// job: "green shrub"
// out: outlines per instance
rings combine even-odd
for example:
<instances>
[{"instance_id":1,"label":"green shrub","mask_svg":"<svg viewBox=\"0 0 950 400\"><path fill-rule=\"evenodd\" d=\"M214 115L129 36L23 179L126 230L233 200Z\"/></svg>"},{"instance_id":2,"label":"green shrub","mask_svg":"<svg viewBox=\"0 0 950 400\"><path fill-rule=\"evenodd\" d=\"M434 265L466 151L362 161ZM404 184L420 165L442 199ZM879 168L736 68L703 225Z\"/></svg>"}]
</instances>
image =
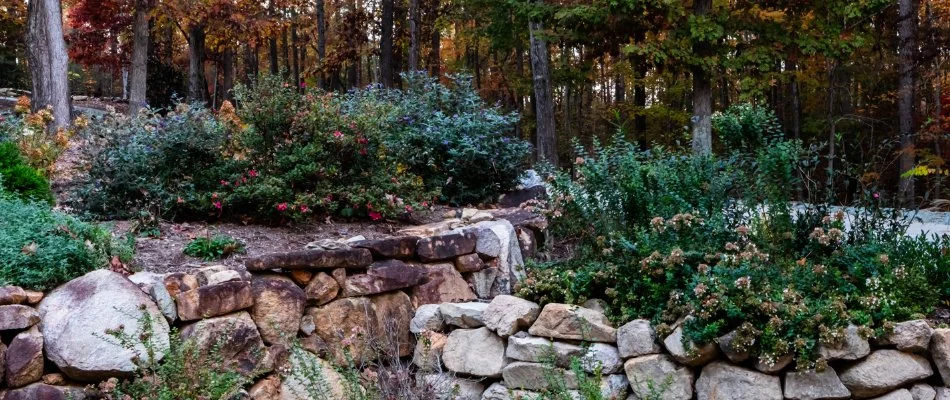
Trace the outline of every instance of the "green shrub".
<instances>
[{"instance_id":1,"label":"green shrub","mask_svg":"<svg viewBox=\"0 0 950 400\"><path fill-rule=\"evenodd\" d=\"M246 250L244 244L237 240L228 236L219 235L212 237L197 237L187 244L183 251L186 255L202 259L207 261L211 261L226 258L234 254L242 253Z\"/></svg>"},{"instance_id":2,"label":"green shrub","mask_svg":"<svg viewBox=\"0 0 950 400\"><path fill-rule=\"evenodd\" d=\"M772 142L779 140L783 137L782 128L775 114L770 108L746 103L731 105L725 112L715 113L712 118L713 131L726 151L738 151L753 152Z\"/></svg>"},{"instance_id":3,"label":"green shrub","mask_svg":"<svg viewBox=\"0 0 950 400\"><path fill-rule=\"evenodd\" d=\"M25 199L33 199L53 204L54 199L47 180L39 171L27 165L15 143L0 141L0 181L3 188L7 191L15 194Z\"/></svg>"},{"instance_id":4,"label":"green shrub","mask_svg":"<svg viewBox=\"0 0 950 400\"><path fill-rule=\"evenodd\" d=\"M879 331L889 322L925 315L940 301L927 294L948 294L948 281L929 278L950 273L949 238L909 238L902 235L907 225L872 196L849 216L848 230L843 212L833 213L824 205L792 207L788 182L796 180L795 170L784 166L806 156L796 142L776 142L749 155L736 154L723 161L661 152L636 153L629 144L620 140L578 157L574 179L563 173L553 175L551 202L547 208L554 233L570 237L576 248L569 259L532 266L522 293L541 302L580 303L594 296L610 303L610 316L620 322L643 317L654 320L661 332L676 320L689 316L683 326L685 339L705 343L736 329L751 340L750 353L768 362L791 353L801 368L819 366L827 361L816 359L816 346L835 343L849 322L864 327L865 332Z\"/></svg>"},{"instance_id":5,"label":"green shrub","mask_svg":"<svg viewBox=\"0 0 950 400\"><path fill-rule=\"evenodd\" d=\"M116 256L122 263L131 261L131 243L115 238L108 229L96 225L85 223L73 217L50 210L49 204L26 201L4 194L0 194L0 285L15 285L36 290L47 290L90 271L107 265Z\"/></svg>"}]
</instances>

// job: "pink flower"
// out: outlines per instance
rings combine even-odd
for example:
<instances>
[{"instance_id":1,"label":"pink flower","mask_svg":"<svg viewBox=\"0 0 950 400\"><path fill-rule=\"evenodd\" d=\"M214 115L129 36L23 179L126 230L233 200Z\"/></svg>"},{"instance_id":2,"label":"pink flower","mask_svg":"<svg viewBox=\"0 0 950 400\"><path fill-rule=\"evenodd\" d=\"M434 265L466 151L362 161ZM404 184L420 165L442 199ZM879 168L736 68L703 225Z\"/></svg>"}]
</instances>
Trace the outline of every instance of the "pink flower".
<instances>
[{"instance_id":1,"label":"pink flower","mask_svg":"<svg viewBox=\"0 0 950 400\"><path fill-rule=\"evenodd\" d=\"M302 82L304 81L300 82L300 88L306 88L307 86L306 82Z\"/></svg>"},{"instance_id":2,"label":"pink flower","mask_svg":"<svg viewBox=\"0 0 950 400\"><path fill-rule=\"evenodd\" d=\"M412 206L408 205L406 205L405 208L406 212L412 212L413 210Z\"/></svg>"},{"instance_id":3,"label":"pink flower","mask_svg":"<svg viewBox=\"0 0 950 400\"><path fill-rule=\"evenodd\" d=\"M366 156L368 153L366 149L365 148L361 148L359 152L360 154L361 155Z\"/></svg>"},{"instance_id":4,"label":"pink flower","mask_svg":"<svg viewBox=\"0 0 950 400\"><path fill-rule=\"evenodd\" d=\"M427 201L424 201L420 204L424 207L428 207L429 205Z\"/></svg>"},{"instance_id":5,"label":"pink flower","mask_svg":"<svg viewBox=\"0 0 950 400\"><path fill-rule=\"evenodd\" d=\"M221 180L220 183L223 186L228 186L229 184L230 183L224 180Z\"/></svg>"},{"instance_id":6,"label":"pink flower","mask_svg":"<svg viewBox=\"0 0 950 400\"><path fill-rule=\"evenodd\" d=\"M878 192L874 192L872 196L873 196L873 198L877 199L881 196L880 195Z\"/></svg>"},{"instance_id":7,"label":"pink flower","mask_svg":"<svg viewBox=\"0 0 950 400\"><path fill-rule=\"evenodd\" d=\"M341 138L343 135L343 133L338 130L336 132L335 130L333 134L335 138Z\"/></svg>"},{"instance_id":8,"label":"pink flower","mask_svg":"<svg viewBox=\"0 0 950 400\"><path fill-rule=\"evenodd\" d=\"M370 218L374 221L378 221L378 220L382 219L382 215L379 212L371 211L369 213Z\"/></svg>"},{"instance_id":9,"label":"pink flower","mask_svg":"<svg viewBox=\"0 0 950 400\"><path fill-rule=\"evenodd\" d=\"M301 213L307 213L310 211L308 206L306 205L300 205L300 207L299 208Z\"/></svg>"},{"instance_id":10,"label":"pink flower","mask_svg":"<svg viewBox=\"0 0 950 400\"><path fill-rule=\"evenodd\" d=\"M248 176L249 176L253 178L258 176L258 172L254 169L252 169L248 171Z\"/></svg>"},{"instance_id":11,"label":"pink flower","mask_svg":"<svg viewBox=\"0 0 950 400\"><path fill-rule=\"evenodd\" d=\"M214 201L213 204L214 208L218 209L218 210L222 209L222 205L220 201Z\"/></svg>"},{"instance_id":12,"label":"pink flower","mask_svg":"<svg viewBox=\"0 0 950 400\"><path fill-rule=\"evenodd\" d=\"M288 207L287 203L281 203L276 206L276 207L278 211L282 212L286 211Z\"/></svg>"},{"instance_id":13,"label":"pink flower","mask_svg":"<svg viewBox=\"0 0 950 400\"><path fill-rule=\"evenodd\" d=\"M184 199L179 196L177 199L177 203L179 204L183 204L185 202Z\"/></svg>"},{"instance_id":14,"label":"pink flower","mask_svg":"<svg viewBox=\"0 0 950 400\"><path fill-rule=\"evenodd\" d=\"M218 194L217 193L213 193L211 197L212 199L216 199L218 198Z\"/></svg>"}]
</instances>

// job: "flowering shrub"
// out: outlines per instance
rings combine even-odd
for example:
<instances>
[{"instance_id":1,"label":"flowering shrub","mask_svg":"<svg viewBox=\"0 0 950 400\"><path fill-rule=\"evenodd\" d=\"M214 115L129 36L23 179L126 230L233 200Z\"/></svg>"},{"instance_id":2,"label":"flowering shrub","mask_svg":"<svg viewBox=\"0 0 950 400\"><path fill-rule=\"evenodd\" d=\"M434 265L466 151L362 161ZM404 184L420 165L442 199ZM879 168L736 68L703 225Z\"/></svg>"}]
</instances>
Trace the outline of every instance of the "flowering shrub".
<instances>
[{"instance_id":1,"label":"flowering shrub","mask_svg":"<svg viewBox=\"0 0 950 400\"><path fill-rule=\"evenodd\" d=\"M29 97L19 97L14 109L14 115L0 115L0 141L10 141L16 144L30 166L40 171L45 177L53 176L55 160L66 150L70 139L77 131L87 127L88 121L84 118L80 117L73 121L73 125L70 129L60 128L54 131L49 128L53 120L52 112L48 109L42 109L36 112L30 112L30 102Z\"/></svg>"},{"instance_id":2,"label":"flowering shrub","mask_svg":"<svg viewBox=\"0 0 950 400\"><path fill-rule=\"evenodd\" d=\"M945 277L950 270L950 238L904 238L901 221L890 217L872 193L866 206L848 215L820 206L794 208L770 182L780 182L779 175L794 181L784 170L759 161L697 158L661 152L638 153L620 139L611 146L599 147L590 155L582 152L576 161L576 180L565 174L551 174L553 195L546 209L555 232L572 233L576 246L573 258L533 267L522 293L543 302L560 301L579 303L595 296L609 302L611 316L621 321L640 317L654 320L661 332L686 316L683 337L704 344L735 330L751 354L769 363L791 354L800 368L821 367L827 361L817 358L816 346L837 343L848 324L859 325L867 335L879 334L888 323L926 314L942 299L933 297L934 292L946 296L949 285L933 276ZM761 153L783 155L779 158L794 162L800 151L786 142ZM734 165L753 166L750 170L732 169Z\"/></svg>"}]
</instances>

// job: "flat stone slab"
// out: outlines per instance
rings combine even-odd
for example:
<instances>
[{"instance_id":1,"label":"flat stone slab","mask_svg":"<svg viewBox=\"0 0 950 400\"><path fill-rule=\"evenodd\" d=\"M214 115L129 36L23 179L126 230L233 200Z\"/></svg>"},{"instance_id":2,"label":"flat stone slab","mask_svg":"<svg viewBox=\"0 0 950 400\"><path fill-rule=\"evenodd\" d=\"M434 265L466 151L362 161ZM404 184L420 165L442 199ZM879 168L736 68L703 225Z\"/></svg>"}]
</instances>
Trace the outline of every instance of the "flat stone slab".
<instances>
[{"instance_id":1,"label":"flat stone slab","mask_svg":"<svg viewBox=\"0 0 950 400\"><path fill-rule=\"evenodd\" d=\"M347 249L325 250L307 250L269 254L249 259L244 263L248 271L260 271L274 269L297 269L314 270L344 268L363 268L368 266L374 261L370 249L360 248L349 248Z\"/></svg>"}]
</instances>

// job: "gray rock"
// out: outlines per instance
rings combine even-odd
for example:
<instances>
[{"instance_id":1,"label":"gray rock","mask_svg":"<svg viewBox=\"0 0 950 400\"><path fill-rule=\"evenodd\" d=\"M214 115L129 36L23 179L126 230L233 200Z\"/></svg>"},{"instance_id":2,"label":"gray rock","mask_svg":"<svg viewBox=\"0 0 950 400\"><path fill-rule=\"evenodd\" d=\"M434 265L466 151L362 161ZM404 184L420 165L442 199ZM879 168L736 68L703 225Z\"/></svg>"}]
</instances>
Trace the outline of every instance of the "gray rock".
<instances>
[{"instance_id":1,"label":"gray rock","mask_svg":"<svg viewBox=\"0 0 950 400\"><path fill-rule=\"evenodd\" d=\"M437 332L442 332L445 328L445 324L440 311L440 305L434 304L426 304L418 307L410 323L410 332L417 334L425 330Z\"/></svg>"},{"instance_id":2,"label":"gray rock","mask_svg":"<svg viewBox=\"0 0 950 400\"><path fill-rule=\"evenodd\" d=\"M602 343L593 343L588 347L587 351L580 359L581 365L585 372L593 373L599 368L601 374L606 375L615 374L620 371L623 366L623 360L620 356L617 348L613 345Z\"/></svg>"},{"instance_id":3,"label":"gray rock","mask_svg":"<svg viewBox=\"0 0 950 400\"><path fill-rule=\"evenodd\" d=\"M882 342L893 345L899 350L911 352L922 352L928 349L934 331L929 325L926 320L914 320L895 324L892 332L886 336Z\"/></svg>"},{"instance_id":4,"label":"gray rock","mask_svg":"<svg viewBox=\"0 0 950 400\"><path fill-rule=\"evenodd\" d=\"M774 374L780 372L791 364L794 359L792 354L787 354L774 359L776 360L766 359L761 357L756 360L755 368L761 372L769 374Z\"/></svg>"},{"instance_id":5,"label":"gray rock","mask_svg":"<svg viewBox=\"0 0 950 400\"><path fill-rule=\"evenodd\" d=\"M616 342L616 330L602 313L586 308L564 304L551 303L544 306L536 321L528 330L531 335L561 339L590 341L591 342Z\"/></svg>"},{"instance_id":6,"label":"gray rock","mask_svg":"<svg viewBox=\"0 0 950 400\"><path fill-rule=\"evenodd\" d=\"M136 285L120 274L106 270L96 270L63 285L49 293L37 307L42 320L38 325L45 342L46 357L58 366L60 370L74 380L90 382L97 382L110 377L129 377L136 368L133 358L147 351L143 345L136 345L134 350L127 349L106 335L106 330L122 328L126 334L138 337L143 328L141 320L144 316L151 320L152 332L148 342L157 349L167 349L169 344L169 327L165 318L153 301ZM162 352L158 351L157 358L161 358Z\"/></svg>"},{"instance_id":7,"label":"gray rock","mask_svg":"<svg viewBox=\"0 0 950 400\"><path fill-rule=\"evenodd\" d=\"M88 398L83 388L78 386L55 386L43 383L34 383L18 389L7 391L3 397L3 400L83 400Z\"/></svg>"},{"instance_id":8,"label":"gray rock","mask_svg":"<svg viewBox=\"0 0 950 400\"><path fill-rule=\"evenodd\" d=\"M419 382L429 388L435 396L435 400L480 400L485 390L485 384L479 381L460 378L447 373L439 374L426 374L418 376Z\"/></svg>"},{"instance_id":9,"label":"gray rock","mask_svg":"<svg viewBox=\"0 0 950 400\"><path fill-rule=\"evenodd\" d=\"M936 390L936 395L935 400L950 400L950 388L944 387L937 387Z\"/></svg>"},{"instance_id":10,"label":"gray rock","mask_svg":"<svg viewBox=\"0 0 950 400\"><path fill-rule=\"evenodd\" d=\"M525 278L524 262L514 226L506 220L499 220L495 221L483 221L462 229L467 232L475 233L476 239L475 251L481 256L494 258L498 260L497 266L500 273L493 288L493 295L502 294L512 294L517 284Z\"/></svg>"},{"instance_id":11,"label":"gray rock","mask_svg":"<svg viewBox=\"0 0 950 400\"><path fill-rule=\"evenodd\" d=\"M220 271L216 272L207 276L207 284L210 285L226 282L233 281L238 281L242 280L241 274L237 271L230 269Z\"/></svg>"},{"instance_id":12,"label":"gray rock","mask_svg":"<svg viewBox=\"0 0 950 400\"><path fill-rule=\"evenodd\" d=\"M581 357L586 353L583 347L563 342L553 342L549 339L531 336L524 332L521 332L508 338L508 345L506 351L506 357L515 360L530 362L548 362L553 359L556 365L564 367L569 366L572 358Z\"/></svg>"},{"instance_id":13,"label":"gray rock","mask_svg":"<svg viewBox=\"0 0 950 400\"><path fill-rule=\"evenodd\" d=\"M871 400L913 400L912 394L906 389L900 389L895 391L879 397L875 398Z\"/></svg>"},{"instance_id":14,"label":"gray rock","mask_svg":"<svg viewBox=\"0 0 950 400\"><path fill-rule=\"evenodd\" d=\"M510 388L528 390L541 390L550 386L550 379L558 380L563 383L565 388L570 389L577 389L577 379L573 372L563 369L544 364L517 361L509 364L503 369L502 375L506 386Z\"/></svg>"},{"instance_id":15,"label":"gray rock","mask_svg":"<svg viewBox=\"0 0 950 400\"><path fill-rule=\"evenodd\" d=\"M28 306L15 304L9 305L0 305L0 331L11 330L19 330L28 328L34 325L40 321L40 316L34 308Z\"/></svg>"},{"instance_id":16,"label":"gray rock","mask_svg":"<svg viewBox=\"0 0 950 400\"><path fill-rule=\"evenodd\" d=\"M828 367L823 372L809 371L790 371L785 374L785 383L784 394L786 399L793 400L825 400L848 399L851 397L851 393L842 383L834 369Z\"/></svg>"},{"instance_id":17,"label":"gray rock","mask_svg":"<svg viewBox=\"0 0 950 400\"><path fill-rule=\"evenodd\" d=\"M240 311L232 314L201 320L186 326L181 331L182 339L191 341L202 356L209 355L214 347L219 349L217 356L227 369L249 375L255 372L261 367L265 357L265 347L258 329L250 315L245 311ZM204 360L194 360L199 362Z\"/></svg>"},{"instance_id":18,"label":"gray rock","mask_svg":"<svg viewBox=\"0 0 950 400\"><path fill-rule=\"evenodd\" d=\"M818 349L819 355L827 360L857 360L867 356L870 352L870 346L868 340L860 336L858 327L850 324L845 330L843 339L838 343L834 345L819 345Z\"/></svg>"},{"instance_id":19,"label":"gray rock","mask_svg":"<svg viewBox=\"0 0 950 400\"><path fill-rule=\"evenodd\" d=\"M496 382L488 387L482 394L481 400L514 400L535 399L540 397L540 393L526 390L516 390L510 389L500 382Z\"/></svg>"},{"instance_id":20,"label":"gray rock","mask_svg":"<svg viewBox=\"0 0 950 400\"><path fill-rule=\"evenodd\" d=\"M656 339L656 333L648 320L640 319L630 322L620 327L617 331L617 342L619 353L622 358L627 358L638 357L643 355L660 353L662 350Z\"/></svg>"},{"instance_id":21,"label":"gray rock","mask_svg":"<svg viewBox=\"0 0 950 400\"><path fill-rule=\"evenodd\" d=\"M150 286L149 290L147 292L152 298L167 321L171 323L177 320L177 307L173 298L172 298L164 284L155 284Z\"/></svg>"},{"instance_id":22,"label":"gray rock","mask_svg":"<svg viewBox=\"0 0 950 400\"><path fill-rule=\"evenodd\" d=\"M950 329L935 329L931 338L930 349L931 357L938 370L945 385L950 385Z\"/></svg>"},{"instance_id":23,"label":"gray rock","mask_svg":"<svg viewBox=\"0 0 950 400\"><path fill-rule=\"evenodd\" d=\"M279 400L309 400L313 399L336 400L347 400L352 398L347 391L344 379L329 362L325 361L306 351L298 350L291 352L288 363L290 373L285 376L281 383Z\"/></svg>"},{"instance_id":24,"label":"gray rock","mask_svg":"<svg viewBox=\"0 0 950 400\"><path fill-rule=\"evenodd\" d=\"M717 339L720 349L725 356L733 363L741 363L750 358L750 354L745 348L745 343L738 343L741 339L738 330L733 330Z\"/></svg>"},{"instance_id":25,"label":"gray rock","mask_svg":"<svg viewBox=\"0 0 950 400\"><path fill-rule=\"evenodd\" d=\"M481 314L481 319L484 323L486 327L493 331L502 337L507 337L531 326L537 318L540 312L540 306L536 303L516 297L508 295L499 295L491 301Z\"/></svg>"},{"instance_id":26,"label":"gray rock","mask_svg":"<svg viewBox=\"0 0 950 400\"><path fill-rule=\"evenodd\" d=\"M933 374L929 361L920 355L885 349L875 351L863 360L843 370L840 375L841 382L858 398L865 398L881 395L905 385L928 377Z\"/></svg>"},{"instance_id":27,"label":"gray rock","mask_svg":"<svg viewBox=\"0 0 950 400\"><path fill-rule=\"evenodd\" d=\"M25 331L21 332L14 337L5 353L5 361L6 365L5 382L10 387L20 387L40 380L43 374L44 359L43 354L44 338L36 328Z\"/></svg>"},{"instance_id":28,"label":"gray rock","mask_svg":"<svg viewBox=\"0 0 950 400\"><path fill-rule=\"evenodd\" d=\"M689 400L693 398L693 388L694 376L691 370L674 362L670 356L663 354L651 354L627 360L624 365L624 369L632 390L633 399Z\"/></svg>"},{"instance_id":29,"label":"gray rock","mask_svg":"<svg viewBox=\"0 0 950 400\"><path fill-rule=\"evenodd\" d=\"M495 285L495 283L501 274L500 270L496 267L491 267L469 274L467 280L472 288L474 288L475 295L480 299L488 299L492 297L492 290Z\"/></svg>"},{"instance_id":30,"label":"gray rock","mask_svg":"<svg viewBox=\"0 0 950 400\"><path fill-rule=\"evenodd\" d=\"M445 324L461 328L475 328L483 326L482 313L488 308L489 304L476 302L468 302L464 303L444 303L439 306L440 313Z\"/></svg>"},{"instance_id":31,"label":"gray rock","mask_svg":"<svg viewBox=\"0 0 950 400\"><path fill-rule=\"evenodd\" d=\"M714 362L704 367L696 383L697 400L743 400L747 399L766 400L783 400L781 381L779 377L764 374L728 364L723 362Z\"/></svg>"},{"instance_id":32,"label":"gray rock","mask_svg":"<svg viewBox=\"0 0 950 400\"><path fill-rule=\"evenodd\" d=\"M627 398L630 387L627 377L623 374L615 374L601 377L600 387L601 389L601 397L606 400L610 400L613 399L618 400Z\"/></svg>"},{"instance_id":33,"label":"gray rock","mask_svg":"<svg viewBox=\"0 0 950 400\"><path fill-rule=\"evenodd\" d=\"M449 334L443 354L443 362L450 371L476 376L501 378L502 371L506 364L504 340L499 337L486 328L482 327L478 329L457 329Z\"/></svg>"},{"instance_id":34,"label":"gray rock","mask_svg":"<svg viewBox=\"0 0 950 400\"><path fill-rule=\"evenodd\" d=\"M683 331L681 326L675 329L671 334L664 339L663 343L670 355L680 363L694 367L706 364L714 360L718 355L718 346L714 343L708 343L700 347L691 341L684 344Z\"/></svg>"},{"instance_id":35,"label":"gray rock","mask_svg":"<svg viewBox=\"0 0 950 400\"><path fill-rule=\"evenodd\" d=\"M931 385L923 383L917 383L912 386L909 390L913 399L914 400L935 400L937 392Z\"/></svg>"}]
</instances>

